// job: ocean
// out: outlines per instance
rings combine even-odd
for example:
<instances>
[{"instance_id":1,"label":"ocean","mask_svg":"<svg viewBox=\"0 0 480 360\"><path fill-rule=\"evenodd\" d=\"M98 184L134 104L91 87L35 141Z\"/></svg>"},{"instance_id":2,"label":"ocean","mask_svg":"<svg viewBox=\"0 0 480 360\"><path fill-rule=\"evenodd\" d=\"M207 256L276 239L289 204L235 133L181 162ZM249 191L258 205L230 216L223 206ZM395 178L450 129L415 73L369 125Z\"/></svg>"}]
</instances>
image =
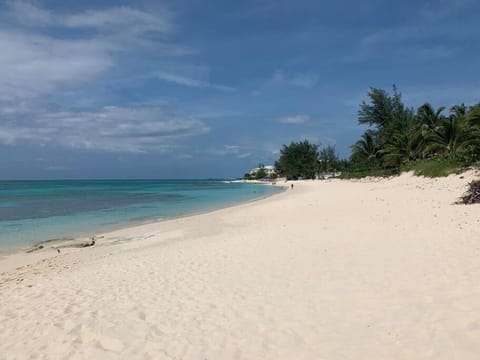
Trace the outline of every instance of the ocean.
<instances>
[{"instance_id":1,"label":"ocean","mask_svg":"<svg viewBox=\"0 0 480 360\"><path fill-rule=\"evenodd\" d=\"M92 235L126 226L166 219L213 210L265 197L281 191L279 188L267 185L217 180L70 180L66 181L0 181L0 249L19 247L50 239L69 238Z\"/></svg>"}]
</instances>

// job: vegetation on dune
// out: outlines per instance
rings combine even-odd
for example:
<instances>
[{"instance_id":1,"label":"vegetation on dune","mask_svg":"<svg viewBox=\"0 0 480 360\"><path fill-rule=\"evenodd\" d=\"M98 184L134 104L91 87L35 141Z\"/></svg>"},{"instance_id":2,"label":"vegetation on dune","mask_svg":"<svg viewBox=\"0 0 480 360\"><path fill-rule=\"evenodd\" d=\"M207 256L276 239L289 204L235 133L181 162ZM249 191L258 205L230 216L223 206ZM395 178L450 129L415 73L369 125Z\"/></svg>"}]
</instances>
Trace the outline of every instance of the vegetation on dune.
<instances>
[{"instance_id":1,"label":"vegetation on dune","mask_svg":"<svg viewBox=\"0 0 480 360\"><path fill-rule=\"evenodd\" d=\"M347 169L347 171L342 172L338 178L345 179L357 179L367 177L388 177L395 176L399 175L399 169L361 169L351 170Z\"/></svg>"},{"instance_id":2,"label":"vegetation on dune","mask_svg":"<svg viewBox=\"0 0 480 360\"><path fill-rule=\"evenodd\" d=\"M370 126L352 147L349 168L349 172L369 175L373 173L384 172L389 173L407 170L414 170L417 174L434 177L447 175L459 171L467 166L474 164L480 157L480 104L468 107L463 104L454 106L445 115L445 106L435 109L430 103L425 103L416 110L405 106L400 94L394 86L392 95L381 89L372 88L368 93L369 101L361 103L358 115L358 124Z\"/></svg>"},{"instance_id":3,"label":"vegetation on dune","mask_svg":"<svg viewBox=\"0 0 480 360\"><path fill-rule=\"evenodd\" d=\"M402 169L404 171L414 171L415 175L416 175L434 178L435 177L443 177L448 175L462 172L465 168L465 164L454 157L442 156L441 157L421 160L412 161L405 165Z\"/></svg>"},{"instance_id":4,"label":"vegetation on dune","mask_svg":"<svg viewBox=\"0 0 480 360\"><path fill-rule=\"evenodd\" d=\"M430 103L426 103L415 109L404 104L401 95L394 86L391 94L382 89L372 88L368 91L368 101L361 102L358 114L358 123L368 127L357 142L352 145L350 159L340 159L331 145L319 150L319 146L308 141L293 142L289 145L283 145L279 158L275 165L277 174L290 179L302 178L307 179L313 178L319 174L341 171L344 178L351 178L369 176L392 176L404 171L413 171L418 175L430 177L444 176L460 172L467 167L478 164L480 159L480 103L472 106L462 104L453 106L448 110L444 107L435 108Z\"/></svg>"}]
</instances>

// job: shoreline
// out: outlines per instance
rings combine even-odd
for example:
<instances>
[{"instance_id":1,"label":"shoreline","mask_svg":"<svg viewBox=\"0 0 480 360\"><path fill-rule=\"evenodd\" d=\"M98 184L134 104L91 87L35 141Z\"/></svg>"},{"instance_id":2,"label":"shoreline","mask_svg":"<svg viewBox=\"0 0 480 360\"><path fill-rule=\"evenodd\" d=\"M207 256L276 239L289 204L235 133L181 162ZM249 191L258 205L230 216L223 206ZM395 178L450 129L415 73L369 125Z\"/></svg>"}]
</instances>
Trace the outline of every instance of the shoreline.
<instances>
[{"instance_id":1,"label":"shoreline","mask_svg":"<svg viewBox=\"0 0 480 360\"><path fill-rule=\"evenodd\" d=\"M266 195L251 199L243 200L236 202L224 204L219 206L207 207L204 209L190 212L178 215L159 217L146 218L142 220L134 220L127 222L120 222L110 227L106 227L98 231L84 231L80 234L74 235L67 235L63 237L53 238L27 243L22 243L18 245L7 245L0 247L0 271L1 269L1 259L10 255L23 252L38 245L51 242L64 242L82 240L88 239L95 236L101 236L113 232L133 227L163 222L196 215L211 212L237 206L243 204L258 201L278 194L282 192L280 189L279 192ZM266 182L250 182L259 185L271 186L286 189L286 187L279 184L273 184Z\"/></svg>"},{"instance_id":2,"label":"shoreline","mask_svg":"<svg viewBox=\"0 0 480 360\"><path fill-rule=\"evenodd\" d=\"M479 176L479 171L439 179L415 177L408 174L373 182L340 180L295 182L294 190L281 192L265 199L196 215L110 232L93 248L69 249L0 277L0 351L7 358L158 358L187 359L354 359L382 358L395 360L476 359L480 350L480 287L479 238L480 205L454 205L470 180Z\"/></svg>"},{"instance_id":3,"label":"shoreline","mask_svg":"<svg viewBox=\"0 0 480 360\"><path fill-rule=\"evenodd\" d=\"M141 231L143 227L151 225L159 225L201 215L205 215L265 200L285 193L288 189L287 185L278 184L274 184L262 182L261 185L272 186L280 188L278 192L252 199L238 202L217 208L211 208L176 216L148 220L127 224L119 224L114 228L103 231L96 232L92 232L88 235L78 236L74 237L49 239L31 244L25 244L13 247L4 247L0 248L0 274L10 272L18 267L31 266L39 261L43 261L52 257L56 256L57 247L53 246L47 246L31 252L26 251L38 245L52 243L64 245L71 242L83 242L96 237L96 245L105 245L102 240L114 233L126 231L131 231L137 229Z\"/></svg>"}]
</instances>

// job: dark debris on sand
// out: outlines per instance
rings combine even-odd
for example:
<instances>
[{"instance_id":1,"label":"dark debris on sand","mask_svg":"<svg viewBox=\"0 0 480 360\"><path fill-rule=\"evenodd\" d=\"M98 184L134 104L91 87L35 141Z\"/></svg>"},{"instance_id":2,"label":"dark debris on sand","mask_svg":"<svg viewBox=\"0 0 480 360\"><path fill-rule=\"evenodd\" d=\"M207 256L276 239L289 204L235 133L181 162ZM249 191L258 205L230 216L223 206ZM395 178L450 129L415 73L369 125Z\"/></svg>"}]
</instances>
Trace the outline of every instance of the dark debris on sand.
<instances>
[{"instance_id":1,"label":"dark debris on sand","mask_svg":"<svg viewBox=\"0 0 480 360\"><path fill-rule=\"evenodd\" d=\"M459 203L468 204L480 203L480 180L475 180L471 182L470 181L468 190L466 191L464 195L460 198Z\"/></svg>"}]
</instances>

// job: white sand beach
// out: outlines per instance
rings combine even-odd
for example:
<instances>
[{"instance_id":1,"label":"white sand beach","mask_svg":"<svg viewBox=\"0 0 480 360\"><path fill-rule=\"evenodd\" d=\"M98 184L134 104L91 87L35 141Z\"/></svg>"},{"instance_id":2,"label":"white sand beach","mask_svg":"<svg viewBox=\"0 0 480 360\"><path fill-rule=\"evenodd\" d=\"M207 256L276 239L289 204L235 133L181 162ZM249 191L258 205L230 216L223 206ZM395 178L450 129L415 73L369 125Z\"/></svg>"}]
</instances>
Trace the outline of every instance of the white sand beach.
<instances>
[{"instance_id":1,"label":"white sand beach","mask_svg":"<svg viewBox=\"0 0 480 360\"><path fill-rule=\"evenodd\" d=\"M79 249L44 249L35 253L10 256L0 260L0 359L273 359L339 359L449 359L475 360L480 358L480 205L454 205L470 180L479 175L471 172L440 179L424 179L407 174L391 179L360 181L296 181L294 189L263 200L205 214L130 228L106 234L94 247Z\"/></svg>"}]
</instances>

